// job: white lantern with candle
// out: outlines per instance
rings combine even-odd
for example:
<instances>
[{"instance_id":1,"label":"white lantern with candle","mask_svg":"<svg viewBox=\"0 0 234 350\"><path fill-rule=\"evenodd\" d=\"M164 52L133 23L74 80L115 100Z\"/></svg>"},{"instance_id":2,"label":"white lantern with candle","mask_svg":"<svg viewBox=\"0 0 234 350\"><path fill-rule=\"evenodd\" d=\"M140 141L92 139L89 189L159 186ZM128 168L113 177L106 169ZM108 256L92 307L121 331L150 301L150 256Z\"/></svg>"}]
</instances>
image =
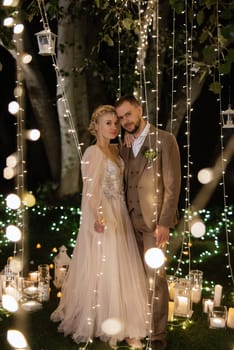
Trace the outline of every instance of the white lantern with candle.
<instances>
[{"instance_id":1,"label":"white lantern with candle","mask_svg":"<svg viewBox=\"0 0 234 350\"><path fill-rule=\"evenodd\" d=\"M55 45L56 35L53 33L48 29L47 29L34 34L38 37L37 38L39 49L39 54L45 56L54 55L55 53Z\"/></svg>"},{"instance_id":2,"label":"white lantern with candle","mask_svg":"<svg viewBox=\"0 0 234 350\"><path fill-rule=\"evenodd\" d=\"M59 248L59 252L57 256L54 259L55 269L54 276L54 280L53 282L56 288L61 288L63 284L71 259L70 258L67 254L67 250L65 246L64 245Z\"/></svg>"}]
</instances>

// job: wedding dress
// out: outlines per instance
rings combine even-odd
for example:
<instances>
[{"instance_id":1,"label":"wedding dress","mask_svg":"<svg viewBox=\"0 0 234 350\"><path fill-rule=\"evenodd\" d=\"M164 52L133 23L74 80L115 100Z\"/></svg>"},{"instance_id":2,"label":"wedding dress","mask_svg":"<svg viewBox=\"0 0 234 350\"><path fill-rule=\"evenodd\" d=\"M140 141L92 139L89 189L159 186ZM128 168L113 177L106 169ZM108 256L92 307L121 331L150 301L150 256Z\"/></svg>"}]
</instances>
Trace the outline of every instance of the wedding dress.
<instances>
[{"instance_id":1,"label":"wedding dress","mask_svg":"<svg viewBox=\"0 0 234 350\"><path fill-rule=\"evenodd\" d=\"M137 245L125 202L123 190L123 162L119 166L105 155L96 144L87 148L82 159L82 173L83 181L82 204L81 208L82 212L79 232L69 269L62 290L62 297L58 306L51 316L51 320L56 322L61 321L58 330L66 335L70 334L77 343L86 342L95 337L100 337L101 340L115 343L126 338L144 338L147 334L147 292L145 276ZM105 221L105 228L104 233L97 233L94 229L94 223L101 210ZM118 331L112 329L107 331L104 326L109 320L118 320Z\"/></svg>"}]
</instances>

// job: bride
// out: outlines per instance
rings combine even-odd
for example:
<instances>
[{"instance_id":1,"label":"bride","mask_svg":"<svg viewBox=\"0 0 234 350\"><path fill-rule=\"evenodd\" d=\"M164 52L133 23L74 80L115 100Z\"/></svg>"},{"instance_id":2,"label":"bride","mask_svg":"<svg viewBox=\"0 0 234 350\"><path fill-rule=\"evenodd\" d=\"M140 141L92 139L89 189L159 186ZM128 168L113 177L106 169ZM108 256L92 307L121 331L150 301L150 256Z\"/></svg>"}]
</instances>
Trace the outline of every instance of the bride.
<instances>
[{"instance_id":1,"label":"bride","mask_svg":"<svg viewBox=\"0 0 234 350\"><path fill-rule=\"evenodd\" d=\"M129 346L136 348L142 348L141 339L147 336L147 289L144 271L125 202L123 190L123 162L118 153L118 146L109 142L118 136L119 130L119 123L114 107L107 105L101 105L93 112L89 127L89 132L96 137L96 144L87 148L83 156L81 165L83 182L82 201L81 207L82 213L79 232L71 263L62 290L62 297L58 306L51 316L51 320L55 322L61 321L58 330L66 335L71 335L75 342L86 342L96 337L113 345L120 341L125 340ZM110 333L106 331L104 324L113 319L118 321L118 331Z\"/></svg>"}]
</instances>

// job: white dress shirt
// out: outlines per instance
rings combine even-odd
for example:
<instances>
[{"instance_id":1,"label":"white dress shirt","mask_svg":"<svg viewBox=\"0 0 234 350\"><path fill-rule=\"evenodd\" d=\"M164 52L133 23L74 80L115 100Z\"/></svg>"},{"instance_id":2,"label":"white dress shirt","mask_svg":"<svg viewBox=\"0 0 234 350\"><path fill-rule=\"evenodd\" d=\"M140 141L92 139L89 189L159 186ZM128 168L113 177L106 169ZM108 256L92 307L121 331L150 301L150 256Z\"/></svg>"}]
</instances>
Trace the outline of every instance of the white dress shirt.
<instances>
[{"instance_id":1,"label":"white dress shirt","mask_svg":"<svg viewBox=\"0 0 234 350\"><path fill-rule=\"evenodd\" d=\"M150 123L148 122L147 122L145 127L141 133L138 137L134 139L132 146L132 148L134 156L135 157L137 156L141 147L144 142L145 139L149 132L150 127Z\"/></svg>"}]
</instances>

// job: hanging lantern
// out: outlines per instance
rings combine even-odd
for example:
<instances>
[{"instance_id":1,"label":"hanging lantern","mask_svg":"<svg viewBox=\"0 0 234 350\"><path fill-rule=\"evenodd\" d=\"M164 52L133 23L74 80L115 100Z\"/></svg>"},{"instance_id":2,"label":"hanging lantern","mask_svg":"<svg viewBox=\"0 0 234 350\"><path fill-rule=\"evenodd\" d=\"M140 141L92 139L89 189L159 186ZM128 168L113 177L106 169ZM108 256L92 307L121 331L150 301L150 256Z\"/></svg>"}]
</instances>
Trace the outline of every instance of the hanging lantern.
<instances>
[{"instance_id":1,"label":"hanging lantern","mask_svg":"<svg viewBox=\"0 0 234 350\"><path fill-rule=\"evenodd\" d=\"M65 278L70 262L71 259L70 258L67 254L67 250L65 246L61 246L59 249L59 253L58 254L54 259L55 269L54 276L54 280L53 282L56 288L61 288Z\"/></svg>"},{"instance_id":2,"label":"hanging lantern","mask_svg":"<svg viewBox=\"0 0 234 350\"><path fill-rule=\"evenodd\" d=\"M230 108L232 107L231 106L229 103L227 110L221 112L222 116L223 128L234 128L234 110Z\"/></svg>"},{"instance_id":3,"label":"hanging lantern","mask_svg":"<svg viewBox=\"0 0 234 350\"><path fill-rule=\"evenodd\" d=\"M35 34L37 37L38 44L39 48L39 54L43 56L54 55L55 53L55 47L56 35L49 30L48 29L39 32Z\"/></svg>"}]
</instances>

